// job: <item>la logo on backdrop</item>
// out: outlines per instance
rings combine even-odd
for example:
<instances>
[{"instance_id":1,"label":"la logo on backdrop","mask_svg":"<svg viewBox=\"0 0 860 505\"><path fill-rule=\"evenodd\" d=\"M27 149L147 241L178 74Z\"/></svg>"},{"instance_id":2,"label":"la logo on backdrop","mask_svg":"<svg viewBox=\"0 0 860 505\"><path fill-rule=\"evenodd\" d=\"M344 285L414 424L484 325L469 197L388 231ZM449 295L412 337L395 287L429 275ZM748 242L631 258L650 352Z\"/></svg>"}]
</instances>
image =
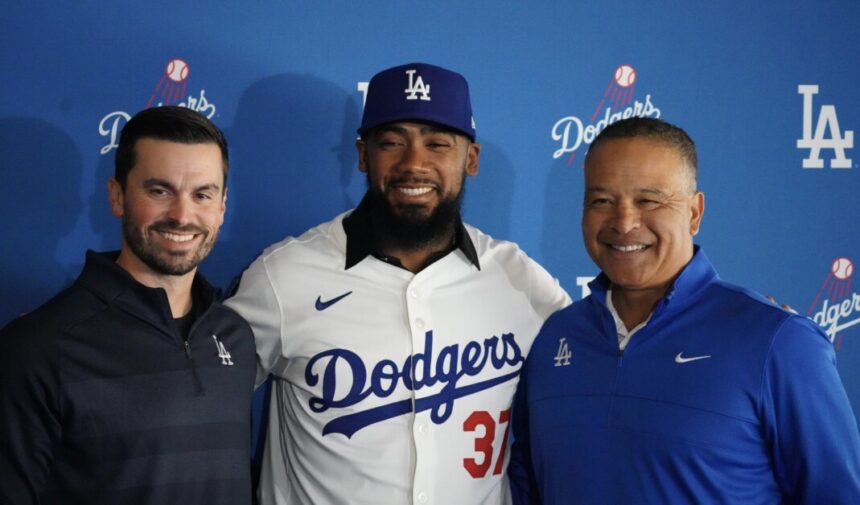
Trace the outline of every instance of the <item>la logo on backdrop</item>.
<instances>
[{"instance_id":1,"label":"la logo on backdrop","mask_svg":"<svg viewBox=\"0 0 860 505\"><path fill-rule=\"evenodd\" d=\"M803 109L802 138L797 140L797 149L808 149L808 156L803 159L802 165L803 169L820 169L824 167L824 162L821 158L821 150L832 150L834 156L830 159L829 167L833 169L852 169L852 160L846 156L846 149L853 149L854 131L850 130L841 131L837 116L835 105L829 104L820 106L814 131L813 127L814 98L819 92L819 85L798 85L798 92L803 98Z\"/></svg>"},{"instance_id":2,"label":"la logo on backdrop","mask_svg":"<svg viewBox=\"0 0 860 505\"><path fill-rule=\"evenodd\" d=\"M568 153L566 161L568 165L573 163L577 150L584 144L589 145L601 131L614 122L632 117L650 117L659 118L662 112L652 103L650 94L646 94L644 101L635 100L635 85L638 78L636 70L630 64L622 64L616 68L603 94L586 124L578 116L566 116L558 120L553 127L551 133L553 141L560 142L560 146L553 154L553 158L557 159Z\"/></svg>"},{"instance_id":3,"label":"la logo on backdrop","mask_svg":"<svg viewBox=\"0 0 860 505\"><path fill-rule=\"evenodd\" d=\"M816 109L815 96L819 94L820 85L800 84L797 90L802 97L803 108L802 117L802 137L797 140L797 149L806 151L802 164L802 169L823 169L828 154L830 155L828 166L832 169L852 169L852 159L848 157L848 151L854 147L854 130L842 130L838 120L836 106L832 104L821 105ZM811 318L824 329L837 351L841 348L844 331L860 324L860 293L855 292L852 287L852 279L854 272L854 263L850 258L842 256L833 260L830 269L806 313Z\"/></svg>"},{"instance_id":4,"label":"la logo on backdrop","mask_svg":"<svg viewBox=\"0 0 860 505\"><path fill-rule=\"evenodd\" d=\"M195 97L186 95L190 68L186 60L175 58L168 61L161 75L143 108L148 108L153 106L176 105L189 108L198 112L210 119L216 114L216 106L205 97L205 89L200 89ZM120 110L107 113L100 121L98 128L100 136L107 138L108 143L101 148L100 152L103 156L118 146L119 134L125 123L132 117L130 113Z\"/></svg>"},{"instance_id":5,"label":"la logo on backdrop","mask_svg":"<svg viewBox=\"0 0 860 505\"><path fill-rule=\"evenodd\" d=\"M853 291L852 286L852 279L854 272L854 263L848 257L839 257L832 261L830 272L826 276L820 288L807 312L807 316L823 328L838 351L842 344L842 336L844 331L856 325L860 325L860 293Z\"/></svg>"}]
</instances>

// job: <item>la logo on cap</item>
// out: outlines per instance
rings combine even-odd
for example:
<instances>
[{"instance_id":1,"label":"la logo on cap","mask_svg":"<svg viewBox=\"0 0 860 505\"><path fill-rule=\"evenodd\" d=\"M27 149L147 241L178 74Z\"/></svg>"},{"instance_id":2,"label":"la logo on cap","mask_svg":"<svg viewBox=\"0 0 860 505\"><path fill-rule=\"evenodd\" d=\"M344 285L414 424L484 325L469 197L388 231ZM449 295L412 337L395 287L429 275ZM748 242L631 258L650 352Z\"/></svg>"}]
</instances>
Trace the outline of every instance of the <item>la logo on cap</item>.
<instances>
[{"instance_id":1,"label":"la logo on cap","mask_svg":"<svg viewBox=\"0 0 860 505\"><path fill-rule=\"evenodd\" d=\"M404 90L407 100L415 100L419 99L425 101L430 101L430 85L426 85L420 75L415 78L416 69L411 69L404 72L408 75L409 87ZM420 98L418 95L420 92Z\"/></svg>"}]
</instances>

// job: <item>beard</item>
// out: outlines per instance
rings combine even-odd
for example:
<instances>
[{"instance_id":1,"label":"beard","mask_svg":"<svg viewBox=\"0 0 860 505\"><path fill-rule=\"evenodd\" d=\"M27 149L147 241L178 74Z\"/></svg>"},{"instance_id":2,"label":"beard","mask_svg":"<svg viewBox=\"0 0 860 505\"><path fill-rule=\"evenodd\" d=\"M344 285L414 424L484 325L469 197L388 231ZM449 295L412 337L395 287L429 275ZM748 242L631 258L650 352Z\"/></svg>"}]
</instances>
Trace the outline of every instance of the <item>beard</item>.
<instances>
[{"instance_id":1,"label":"beard","mask_svg":"<svg viewBox=\"0 0 860 505\"><path fill-rule=\"evenodd\" d=\"M194 225L179 226L168 220L156 222L149 226L142 228L131 222L129 209L125 211L122 222L123 237L129 248L139 260L156 273L164 275L181 276L190 272L200 264L208 255L214 246L218 233L217 229L210 237L209 231ZM195 250L179 252L165 250L154 244L149 239L150 234L159 232L184 233L191 232L203 235L200 245Z\"/></svg>"},{"instance_id":2,"label":"beard","mask_svg":"<svg viewBox=\"0 0 860 505\"><path fill-rule=\"evenodd\" d=\"M465 173L458 193L441 199L429 213L424 205L391 205L382 192L371 184L368 176L368 193L371 204L371 219L374 236L384 245L410 250L418 250L443 241L450 240L457 224L461 221L461 206L464 193Z\"/></svg>"}]
</instances>

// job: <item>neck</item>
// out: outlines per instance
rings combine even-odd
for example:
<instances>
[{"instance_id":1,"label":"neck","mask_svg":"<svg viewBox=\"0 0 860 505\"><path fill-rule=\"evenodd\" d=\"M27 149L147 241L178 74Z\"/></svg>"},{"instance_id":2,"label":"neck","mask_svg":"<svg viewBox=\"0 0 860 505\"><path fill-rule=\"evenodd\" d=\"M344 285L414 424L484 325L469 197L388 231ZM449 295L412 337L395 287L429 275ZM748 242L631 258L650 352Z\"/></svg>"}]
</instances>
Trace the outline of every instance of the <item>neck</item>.
<instances>
[{"instance_id":1,"label":"neck","mask_svg":"<svg viewBox=\"0 0 860 505\"><path fill-rule=\"evenodd\" d=\"M454 231L452 230L444 236L430 243L424 244L418 248L406 248L393 244L387 244L383 243L382 248L383 254L397 258L406 269L414 273L418 273L429 265L432 258L451 249L454 243Z\"/></svg>"},{"instance_id":2,"label":"neck","mask_svg":"<svg viewBox=\"0 0 860 505\"><path fill-rule=\"evenodd\" d=\"M612 302L620 319L621 319L628 331L645 321L653 311L656 305L665 293L666 289L654 290L629 290L616 286L612 286Z\"/></svg>"},{"instance_id":3,"label":"neck","mask_svg":"<svg viewBox=\"0 0 860 505\"><path fill-rule=\"evenodd\" d=\"M415 274L430 264L435 256L452 249L455 242L457 227L460 222L460 200L462 193L455 199L446 199L440 202L430 215L420 219L415 216L398 215L390 206L384 197L369 189L367 196L369 207L373 242L377 250L383 254L398 258L402 266Z\"/></svg>"},{"instance_id":4,"label":"neck","mask_svg":"<svg viewBox=\"0 0 860 505\"><path fill-rule=\"evenodd\" d=\"M116 263L127 271L136 281L147 287L165 289L173 318L179 318L189 313L192 305L191 289L196 272L196 268L181 276L160 274L154 271L143 263L130 251L122 249Z\"/></svg>"}]
</instances>

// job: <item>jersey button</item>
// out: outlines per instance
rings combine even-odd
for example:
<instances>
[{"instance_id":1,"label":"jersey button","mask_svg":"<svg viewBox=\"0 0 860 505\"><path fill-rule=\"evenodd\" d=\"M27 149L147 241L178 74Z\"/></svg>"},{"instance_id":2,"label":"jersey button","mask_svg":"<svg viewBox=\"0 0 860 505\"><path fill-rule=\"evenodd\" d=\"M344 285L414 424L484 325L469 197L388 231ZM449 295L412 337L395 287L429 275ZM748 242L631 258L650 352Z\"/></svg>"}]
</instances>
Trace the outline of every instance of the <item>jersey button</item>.
<instances>
[{"instance_id":1,"label":"jersey button","mask_svg":"<svg viewBox=\"0 0 860 505\"><path fill-rule=\"evenodd\" d=\"M416 299L420 297L420 292L418 289L414 289L414 288L410 290L409 293L412 298L416 298Z\"/></svg>"},{"instance_id":2,"label":"jersey button","mask_svg":"<svg viewBox=\"0 0 860 505\"><path fill-rule=\"evenodd\" d=\"M420 503L427 503L428 499L429 499L428 495L424 492L420 492L419 494L418 492L417 498Z\"/></svg>"},{"instance_id":3,"label":"jersey button","mask_svg":"<svg viewBox=\"0 0 860 505\"><path fill-rule=\"evenodd\" d=\"M415 326L418 328L423 328L425 324L425 321L421 318L416 318L414 322Z\"/></svg>"}]
</instances>

